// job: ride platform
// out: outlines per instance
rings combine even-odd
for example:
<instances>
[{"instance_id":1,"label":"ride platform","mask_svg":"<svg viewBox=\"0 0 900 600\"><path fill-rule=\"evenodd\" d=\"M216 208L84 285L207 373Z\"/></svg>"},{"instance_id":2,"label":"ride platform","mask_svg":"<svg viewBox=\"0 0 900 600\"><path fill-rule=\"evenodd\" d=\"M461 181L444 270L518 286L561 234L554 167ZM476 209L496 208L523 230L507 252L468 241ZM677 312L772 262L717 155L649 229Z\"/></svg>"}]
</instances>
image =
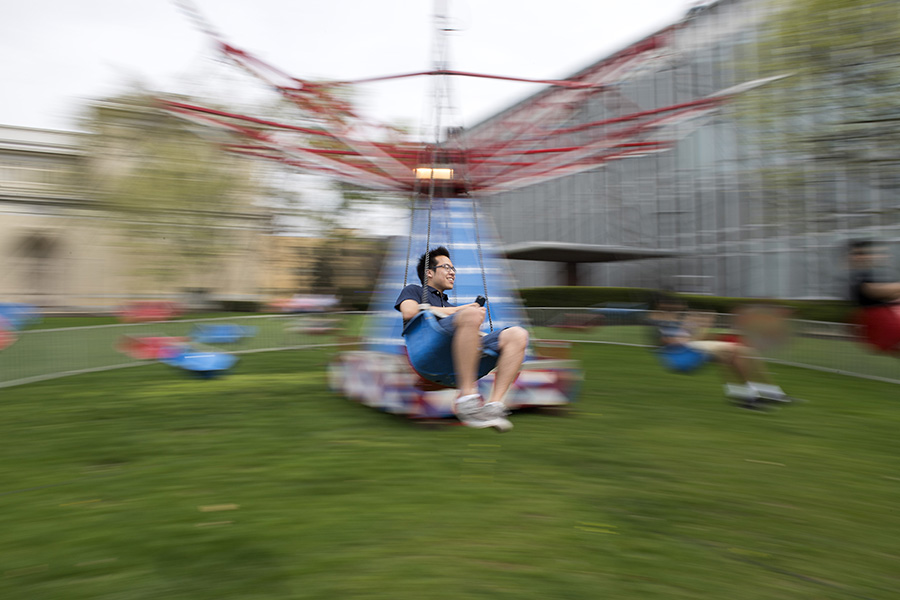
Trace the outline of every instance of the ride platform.
<instances>
[{"instance_id":1,"label":"ride platform","mask_svg":"<svg viewBox=\"0 0 900 600\"><path fill-rule=\"evenodd\" d=\"M342 353L329 367L329 382L332 390L372 408L417 419L454 417L452 406L458 391L452 388L440 388L420 377L410 366L405 355L372 351L353 351ZM550 358L533 358L523 363L520 373L508 392L504 401L511 410L526 408L566 406L576 399L583 377L580 364L577 360ZM488 397L495 378L492 372L478 381L479 391L484 398Z\"/></svg>"}]
</instances>

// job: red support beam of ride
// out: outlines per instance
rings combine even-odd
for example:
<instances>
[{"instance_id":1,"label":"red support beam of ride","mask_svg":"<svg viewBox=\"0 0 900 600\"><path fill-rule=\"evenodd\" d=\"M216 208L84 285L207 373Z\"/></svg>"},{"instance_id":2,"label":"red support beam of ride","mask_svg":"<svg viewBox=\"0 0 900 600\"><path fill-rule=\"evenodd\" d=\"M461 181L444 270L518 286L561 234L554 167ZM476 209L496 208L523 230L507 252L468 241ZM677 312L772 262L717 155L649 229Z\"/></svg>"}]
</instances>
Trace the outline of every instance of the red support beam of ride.
<instances>
[{"instance_id":1,"label":"red support beam of ride","mask_svg":"<svg viewBox=\"0 0 900 600\"><path fill-rule=\"evenodd\" d=\"M586 123L571 124L576 112L592 97L617 91L615 85L664 57L672 35L682 24L676 24L627 48L565 80L541 80L440 69L346 81L314 82L296 78L246 52L215 38L222 53L322 122L320 127L303 127L182 103L164 100L165 109L181 116L216 126L251 142L224 145L230 151L277 161L377 189L412 190L415 182L412 171L434 148L424 144L376 142L357 138L352 133L373 125L362 122L347 103L335 96L331 89L338 86L422 76L458 76L538 83L551 86L479 126L450 139L460 147L451 148L449 143L439 150L446 160L467 170L465 177L472 191L493 192L520 187L592 168L612 160L666 150L675 142L646 139L662 129L711 112L738 90L730 88L716 95L674 105L650 109ZM294 141L268 132L297 135Z\"/></svg>"},{"instance_id":2,"label":"red support beam of ride","mask_svg":"<svg viewBox=\"0 0 900 600\"><path fill-rule=\"evenodd\" d=\"M347 161L338 160L313 152L309 148L299 147L289 147L278 140L273 139L264 132L251 129L226 120L217 114L224 111L199 111L169 105L168 109L172 114L221 129L253 140L263 147L279 152L287 156L293 161L302 163L306 169L318 172L326 172L330 174L338 174L341 180L382 190L402 190L408 187L407 183L398 181L368 170L364 167ZM412 181L412 171L407 177ZM234 116L240 120L240 116Z\"/></svg>"},{"instance_id":3,"label":"red support beam of ride","mask_svg":"<svg viewBox=\"0 0 900 600\"><path fill-rule=\"evenodd\" d=\"M705 112L717 107L724 99L717 97L650 110L568 128L563 128L546 132L542 135L535 133L525 141L531 144L550 141L555 137L560 137L574 133L594 130L620 124L632 124L631 126L612 131L598 132L579 146L569 146L565 151L543 148L519 150L510 143L503 149L485 151L477 149L480 158L489 158L495 156L525 156L534 154L547 155L545 160L534 163L526 169L518 168L516 163L488 171L487 166L499 166L491 161L483 161L471 170L470 177L476 184L492 187L516 177L531 177L538 168L550 169L564 161L576 162L583 158L589 159L591 154L628 139L641 141L637 138L647 135L654 129L663 125L672 120L683 120L700 112Z\"/></svg>"},{"instance_id":4,"label":"red support beam of ride","mask_svg":"<svg viewBox=\"0 0 900 600\"><path fill-rule=\"evenodd\" d=\"M342 179L362 185L374 185L383 189L410 189L412 182L412 168L422 148L407 147L401 148L381 143L380 150L408 163L409 175L404 179L393 179L390 185L364 164L350 162L362 158L358 152L350 149L303 147L291 147L256 130L226 122L222 119L231 119L268 127L327 137L332 136L320 131L183 103L165 101L166 106L175 112L196 112L208 117L206 121L258 142L254 145L230 144L226 146L229 150L271 158L277 153L283 157L282 162L331 175L342 172ZM502 172L493 176L471 178L472 191L517 187L513 180L524 177L529 181L560 176L569 164L579 170L586 165L596 165L609 159L604 157L598 161L594 154L615 148L626 149L632 154L635 148L654 149L668 147L668 142L648 141L625 141L630 137L639 135L663 122L667 117L661 117L605 136L600 140L586 146L572 146L487 152L476 149L460 152L459 159L473 165L486 165L505 168ZM695 108L713 105L721 99L713 101L703 100L587 124L591 127L629 122L651 116L682 112ZM538 156L551 155L556 160L534 161L492 160L506 156ZM318 164L298 159L297 154L334 157L334 161L327 164ZM624 149L614 156L624 155Z\"/></svg>"},{"instance_id":5,"label":"red support beam of ride","mask_svg":"<svg viewBox=\"0 0 900 600\"><path fill-rule=\"evenodd\" d=\"M511 185L514 180L521 179L534 183L542 181L541 177L552 178L558 177L559 169L564 169L566 164L581 166L590 161L595 154L602 153L627 141L649 133L656 129L675 122L679 122L710 111L720 99L716 102L708 103L690 103L690 106L683 107L669 115L662 116L606 135L598 140L585 145L576 150L562 154L549 155L545 160L537 161L534 165L513 171L509 169L495 176L473 177L479 187L490 188ZM666 111L651 111L656 115Z\"/></svg>"},{"instance_id":6,"label":"red support beam of ride","mask_svg":"<svg viewBox=\"0 0 900 600\"><path fill-rule=\"evenodd\" d=\"M373 77L354 80L319 82L312 84L319 88L344 85L352 85L424 76L455 76L492 79L498 80L541 84L571 89L594 89L603 88L607 84L574 81L570 80L534 79L452 70L443 69Z\"/></svg>"}]
</instances>

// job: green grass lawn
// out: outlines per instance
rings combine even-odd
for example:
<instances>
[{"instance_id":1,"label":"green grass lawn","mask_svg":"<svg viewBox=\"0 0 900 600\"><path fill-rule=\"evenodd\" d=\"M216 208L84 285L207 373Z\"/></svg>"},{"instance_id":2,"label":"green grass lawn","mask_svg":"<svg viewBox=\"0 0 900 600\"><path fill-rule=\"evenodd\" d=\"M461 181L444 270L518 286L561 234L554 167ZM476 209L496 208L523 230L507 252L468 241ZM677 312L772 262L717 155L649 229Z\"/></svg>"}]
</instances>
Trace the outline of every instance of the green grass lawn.
<instances>
[{"instance_id":1,"label":"green grass lawn","mask_svg":"<svg viewBox=\"0 0 900 600\"><path fill-rule=\"evenodd\" d=\"M896 386L777 366L774 375L791 393L809 400L765 415L726 405L714 369L691 377L663 373L646 350L585 344L575 349L587 371L582 397L567 415L514 414L515 430L504 435L450 425L430 428L369 409L328 392L324 367L330 351L292 351L245 355L229 377L199 381L160 365L77 376L2 390L0 492L0 599L88 599L508 599L786 599L896 598L900 582L897 502L900 416Z\"/></svg>"},{"instance_id":2,"label":"green grass lawn","mask_svg":"<svg viewBox=\"0 0 900 600\"><path fill-rule=\"evenodd\" d=\"M95 315L85 316L55 316L43 317L36 323L29 325L27 329L44 329L118 324L122 322L118 316L110 315L99 316ZM221 312L188 313L171 319L177 321L198 319L232 317L246 317L250 313L242 312Z\"/></svg>"}]
</instances>

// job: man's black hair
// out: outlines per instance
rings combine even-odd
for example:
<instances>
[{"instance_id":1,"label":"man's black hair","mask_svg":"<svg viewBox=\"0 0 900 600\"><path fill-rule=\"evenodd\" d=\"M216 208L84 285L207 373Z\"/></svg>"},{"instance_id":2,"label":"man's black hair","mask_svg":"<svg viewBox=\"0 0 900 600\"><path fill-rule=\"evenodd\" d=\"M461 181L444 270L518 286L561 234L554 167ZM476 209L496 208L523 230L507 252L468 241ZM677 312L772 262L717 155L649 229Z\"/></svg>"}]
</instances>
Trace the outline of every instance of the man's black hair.
<instances>
[{"instance_id":1,"label":"man's black hair","mask_svg":"<svg viewBox=\"0 0 900 600\"><path fill-rule=\"evenodd\" d=\"M681 308L685 307L685 302L679 298L673 290L666 288L651 293L650 304L653 309L660 310L667 308Z\"/></svg>"},{"instance_id":2,"label":"man's black hair","mask_svg":"<svg viewBox=\"0 0 900 600\"><path fill-rule=\"evenodd\" d=\"M883 245L876 240L866 239L861 240L853 240L848 243L848 249L851 254L865 254L872 253Z\"/></svg>"},{"instance_id":3,"label":"man's black hair","mask_svg":"<svg viewBox=\"0 0 900 600\"><path fill-rule=\"evenodd\" d=\"M426 254L423 254L420 258L417 267L417 273L422 285L425 285L425 269L426 255L428 260L429 268L434 269L437 257L442 256L450 257L449 251L444 246L440 246L433 249Z\"/></svg>"}]
</instances>

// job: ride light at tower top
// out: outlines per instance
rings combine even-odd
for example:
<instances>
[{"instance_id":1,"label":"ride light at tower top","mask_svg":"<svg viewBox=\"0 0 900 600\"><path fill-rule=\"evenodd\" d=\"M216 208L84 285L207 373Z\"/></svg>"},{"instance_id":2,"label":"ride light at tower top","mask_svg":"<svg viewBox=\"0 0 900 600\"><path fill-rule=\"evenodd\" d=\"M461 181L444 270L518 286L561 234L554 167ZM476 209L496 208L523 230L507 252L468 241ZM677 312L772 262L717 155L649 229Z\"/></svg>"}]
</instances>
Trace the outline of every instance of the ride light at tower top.
<instances>
[{"instance_id":1,"label":"ride light at tower top","mask_svg":"<svg viewBox=\"0 0 900 600\"><path fill-rule=\"evenodd\" d=\"M454 177L454 170L451 168L429 167L418 167L414 169L416 179L452 180Z\"/></svg>"},{"instance_id":2,"label":"ride light at tower top","mask_svg":"<svg viewBox=\"0 0 900 600\"><path fill-rule=\"evenodd\" d=\"M456 177L456 172L453 167L421 166L414 169L414 176L419 185L419 194L427 196L433 194L438 197L457 197L467 195L467 186L463 180Z\"/></svg>"}]
</instances>

